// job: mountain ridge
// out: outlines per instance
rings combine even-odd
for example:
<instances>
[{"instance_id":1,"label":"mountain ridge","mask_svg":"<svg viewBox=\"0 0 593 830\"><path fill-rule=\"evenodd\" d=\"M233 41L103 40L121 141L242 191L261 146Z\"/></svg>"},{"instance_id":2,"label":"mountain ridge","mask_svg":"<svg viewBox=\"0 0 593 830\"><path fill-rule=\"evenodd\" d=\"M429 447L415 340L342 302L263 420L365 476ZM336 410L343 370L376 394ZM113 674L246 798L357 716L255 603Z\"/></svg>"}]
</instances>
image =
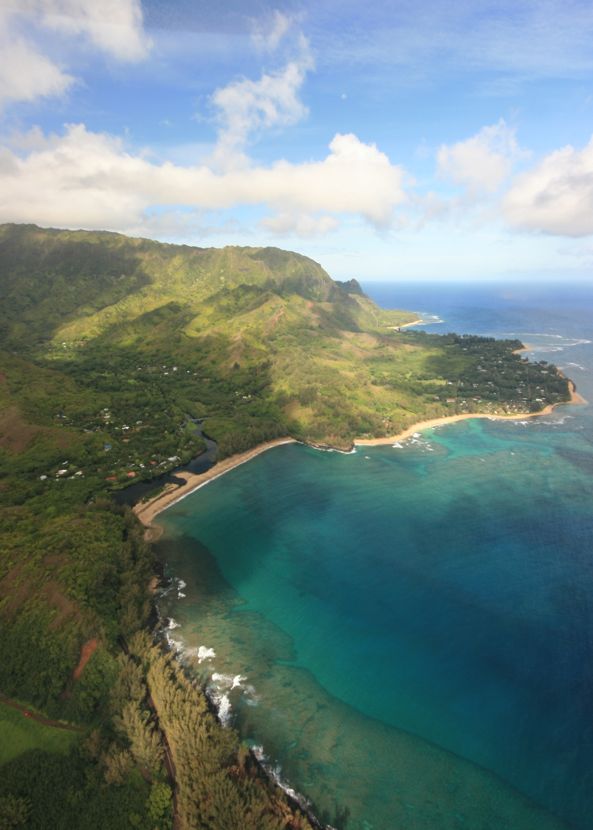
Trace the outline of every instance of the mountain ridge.
<instances>
[{"instance_id":1,"label":"mountain ridge","mask_svg":"<svg viewBox=\"0 0 593 830\"><path fill-rule=\"evenodd\" d=\"M5 298L0 318L4 338L23 349L32 338L42 339L49 336L48 324L56 324L51 336L68 340L100 334L116 322L129 322L141 311L145 313L177 301L198 314L206 298L246 286L269 290L281 296L296 294L314 302L328 302L356 297L357 303L350 303L352 312L359 316L368 310L369 302L357 283L335 283L318 263L304 255L271 247L247 247L203 248L129 237L114 232L72 231L9 224L0 226L0 286ZM75 280L74 290L68 286L67 279ZM19 327L13 324L14 317L21 318Z\"/></svg>"}]
</instances>

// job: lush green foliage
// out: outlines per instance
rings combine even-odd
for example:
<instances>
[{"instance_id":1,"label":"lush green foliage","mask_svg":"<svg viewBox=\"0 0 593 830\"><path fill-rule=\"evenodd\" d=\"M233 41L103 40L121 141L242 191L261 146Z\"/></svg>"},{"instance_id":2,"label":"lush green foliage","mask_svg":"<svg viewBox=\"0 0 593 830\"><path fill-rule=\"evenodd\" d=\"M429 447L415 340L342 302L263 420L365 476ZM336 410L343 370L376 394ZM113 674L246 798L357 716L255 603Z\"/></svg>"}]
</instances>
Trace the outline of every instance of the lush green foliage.
<instances>
[{"instance_id":1,"label":"lush green foliage","mask_svg":"<svg viewBox=\"0 0 593 830\"><path fill-rule=\"evenodd\" d=\"M158 648L152 647L145 636L136 636L130 645L135 664L142 666L146 680L146 690L176 774L177 794L177 820L182 830L201 828L205 830L243 830L248 827L263 830L280 830L289 826L295 830L312 830L307 818L288 804L281 790L263 777L251 754L240 744L235 731L222 727L214 716L203 692L189 681L178 664ZM133 726L134 735L143 730ZM142 742L149 745L145 736Z\"/></svg>"},{"instance_id":2,"label":"lush green foliage","mask_svg":"<svg viewBox=\"0 0 593 830\"><path fill-rule=\"evenodd\" d=\"M203 692L186 678L178 664L152 644L145 632L132 636L129 647L107 666L111 676L100 729L95 729L82 738L79 734L62 732L23 718L23 714L7 707L0 707L0 729L9 742L2 747L0 786L0 827L61 828L140 828L144 830L169 830L175 810L176 826L184 830L284 830L312 830L308 818L288 802L283 792L266 778L247 749L241 746L235 731L220 726ZM174 773L175 800L171 786Z\"/></svg>"},{"instance_id":3,"label":"lush green foliage","mask_svg":"<svg viewBox=\"0 0 593 830\"><path fill-rule=\"evenodd\" d=\"M39 750L32 750L3 765L0 780L0 826L24 827L39 830L60 830L109 828L109 830L129 830L134 827L144 830L154 830L155 826L149 815L150 785L139 775L130 774L125 786L108 786L103 779L101 767L89 763L87 754L75 750L67 755L52 754ZM3 810L12 812L15 801L20 807L26 821L3 825Z\"/></svg>"},{"instance_id":4,"label":"lush green foliage","mask_svg":"<svg viewBox=\"0 0 593 830\"><path fill-rule=\"evenodd\" d=\"M4 544L0 561L0 619L2 623L0 642L0 660L3 667L2 690L7 694L21 697L47 709L75 718L92 719L100 707L113 676L108 649L98 648L78 682L71 684L71 677L85 641L97 636L109 650L120 636L138 629L146 620L149 608L146 587L152 572L152 558L133 517L104 502L69 507L65 502L63 515L53 515L53 500L36 495L25 505L0 511ZM43 512L49 499L49 516Z\"/></svg>"}]
</instances>

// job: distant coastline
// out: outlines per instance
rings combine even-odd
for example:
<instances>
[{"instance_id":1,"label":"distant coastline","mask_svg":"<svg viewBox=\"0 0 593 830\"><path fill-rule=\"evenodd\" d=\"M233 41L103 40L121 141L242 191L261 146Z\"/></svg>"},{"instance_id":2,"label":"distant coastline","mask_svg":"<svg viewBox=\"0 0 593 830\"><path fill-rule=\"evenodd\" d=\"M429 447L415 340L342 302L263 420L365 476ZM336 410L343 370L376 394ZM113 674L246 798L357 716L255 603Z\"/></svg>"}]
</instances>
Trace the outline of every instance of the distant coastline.
<instances>
[{"instance_id":1,"label":"distant coastline","mask_svg":"<svg viewBox=\"0 0 593 830\"><path fill-rule=\"evenodd\" d=\"M247 451L233 455L221 461L205 472L199 474L183 473L177 474L185 479L184 485L169 485L161 492L149 500L140 502L134 506L133 510L136 516L146 528L145 538L149 541L155 541L162 535L162 528L152 523L156 516L166 509L206 484L263 453L278 446L298 442L293 438L287 436L263 443ZM579 405L588 403L577 391L573 381L569 379L570 401L550 404L538 412L509 414L467 413L440 417L417 422L406 428L393 436L377 438L358 438L353 440L353 446L373 446L394 444L413 436L417 432L461 421L478 418L494 420L516 420L544 416L551 413L557 406L574 404Z\"/></svg>"},{"instance_id":2,"label":"distant coastline","mask_svg":"<svg viewBox=\"0 0 593 830\"><path fill-rule=\"evenodd\" d=\"M402 329L421 324L425 321L419 318L410 322L404 323L392 328L394 328L398 330Z\"/></svg>"},{"instance_id":3,"label":"distant coastline","mask_svg":"<svg viewBox=\"0 0 593 830\"><path fill-rule=\"evenodd\" d=\"M415 423L393 436L373 439L354 439L354 446L369 446L391 444L401 441L413 436L417 432L451 423L477 418L495 420L520 420L548 415L558 406L569 405L582 405L588 402L577 392L574 382L569 379L570 400L548 405L543 409L536 412L526 413L501 414L483 413L465 413L431 419Z\"/></svg>"}]
</instances>

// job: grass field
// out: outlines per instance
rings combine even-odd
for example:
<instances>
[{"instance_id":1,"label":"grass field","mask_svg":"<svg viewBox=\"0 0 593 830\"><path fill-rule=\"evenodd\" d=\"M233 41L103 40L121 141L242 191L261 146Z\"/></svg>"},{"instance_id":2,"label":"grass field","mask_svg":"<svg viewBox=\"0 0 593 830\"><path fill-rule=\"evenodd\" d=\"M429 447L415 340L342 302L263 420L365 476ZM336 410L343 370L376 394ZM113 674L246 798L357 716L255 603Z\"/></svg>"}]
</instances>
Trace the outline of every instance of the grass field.
<instances>
[{"instance_id":1,"label":"grass field","mask_svg":"<svg viewBox=\"0 0 593 830\"><path fill-rule=\"evenodd\" d=\"M55 753L66 753L80 737L77 733L43 725L31 719L25 717L22 712L0 702L0 765L5 763L31 749L39 749Z\"/></svg>"}]
</instances>

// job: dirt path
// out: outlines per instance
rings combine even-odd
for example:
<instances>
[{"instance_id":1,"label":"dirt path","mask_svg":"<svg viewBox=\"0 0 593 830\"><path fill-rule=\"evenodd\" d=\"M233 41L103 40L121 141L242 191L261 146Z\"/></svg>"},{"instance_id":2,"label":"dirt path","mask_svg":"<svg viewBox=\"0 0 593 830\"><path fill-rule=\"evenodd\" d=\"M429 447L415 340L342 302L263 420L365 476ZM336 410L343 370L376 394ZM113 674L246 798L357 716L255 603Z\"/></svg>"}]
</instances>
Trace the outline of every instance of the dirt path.
<instances>
[{"instance_id":1,"label":"dirt path","mask_svg":"<svg viewBox=\"0 0 593 830\"><path fill-rule=\"evenodd\" d=\"M60 721L47 718L32 711L25 706L1 694L0 695L0 702L23 713L29 719L35 721L43 725L68 731L78 732L82 733L86 731L83 727L65 723Z\"/></svg>"}]
</instances>

